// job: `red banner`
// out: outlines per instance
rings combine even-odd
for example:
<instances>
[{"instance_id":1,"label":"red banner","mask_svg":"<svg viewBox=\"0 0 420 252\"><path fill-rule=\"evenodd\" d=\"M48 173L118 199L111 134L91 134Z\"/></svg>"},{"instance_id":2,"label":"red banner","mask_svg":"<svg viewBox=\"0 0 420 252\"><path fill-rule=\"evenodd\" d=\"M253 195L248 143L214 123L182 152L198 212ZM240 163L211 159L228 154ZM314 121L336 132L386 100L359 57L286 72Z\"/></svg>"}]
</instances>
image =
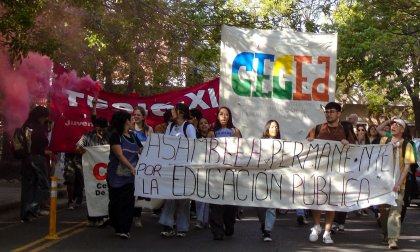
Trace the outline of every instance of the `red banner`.
<instances>
[{"instance_id":1,"label":"red banner","mask_svg":"<svg viewBox=\"0 0 420 252\"><path fill-rule=\"evenodd\" d=\"M171 109L176 103L183 102L191 108L197 108L201 110L205 118L211 123L215 121L218 108L219 92L219 78L211 81L189 88L153 96L143 97L136 97L105 92L99 92L97 106L97 113L98 117L106 117L109 121L114 112L118 110L125 110L132 113L133 107L140 106L144 107L147 111L147 123L152 127L163 122L163 114L166 109ZM75 152L76 143L84 133L92 129L91 117L92 101L94 97L94 91L90 89L84 90L80 90L80 88L68 89L60 87L52 88L50 112L54 125L52 133L50 146L51 150L58 152Z\"/></svg>"}]
</instances>

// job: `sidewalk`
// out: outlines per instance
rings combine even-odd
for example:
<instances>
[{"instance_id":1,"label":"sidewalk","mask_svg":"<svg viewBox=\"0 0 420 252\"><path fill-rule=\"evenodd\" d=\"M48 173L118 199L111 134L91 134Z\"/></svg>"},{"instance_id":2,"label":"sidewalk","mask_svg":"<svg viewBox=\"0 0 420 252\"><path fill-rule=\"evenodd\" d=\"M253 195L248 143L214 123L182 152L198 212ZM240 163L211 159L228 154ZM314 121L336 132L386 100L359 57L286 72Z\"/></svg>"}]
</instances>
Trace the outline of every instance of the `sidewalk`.
<instances>
[{"instance_id":1,"label":"sidewalk","mask_svg":"<svg viewBox=\"0 0 420 252\"><path fill-rule=\"evenodd\" d=\"M4 179L0 180L0 213L6 212L14 209L19 210L20 204L20 202L21 184L19 180L15 179L9 181Z\"/></svg>"},{"instance_id":2,"label":"sidewalk","mask_svg":"<svg viewBox=\"0 0 420 252\"><path fill-rule=\"evenodd\" d=\"M11 211L15 211L19 213L20 209L21 187L21 183L18 179L14 179L10 180L0 179L0 214ZM66 189L62 184L58 189L58 199L66 199ZM58 200L58 208L64 207L61 205L65 205L67 201Z\"/></svg>"}]
</instances>

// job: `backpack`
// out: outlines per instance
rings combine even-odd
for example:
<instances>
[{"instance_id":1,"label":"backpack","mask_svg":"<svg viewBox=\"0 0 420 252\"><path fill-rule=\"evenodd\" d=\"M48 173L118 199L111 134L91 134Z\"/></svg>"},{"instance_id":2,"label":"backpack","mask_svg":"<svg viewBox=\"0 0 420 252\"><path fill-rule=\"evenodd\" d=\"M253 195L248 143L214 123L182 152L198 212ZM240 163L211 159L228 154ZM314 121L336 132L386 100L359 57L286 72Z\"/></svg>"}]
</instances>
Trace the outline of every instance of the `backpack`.
<instances>
[{"instance_id":1,"label":"backpack","mask_svg":"<svg viewBox=\"0 0 420 252\"><path fill-rule=\"evenodd\" d=\"M190 122L186 121L185 122L183 126L183 132L185 137L188 138L186 131L187 130L187 126L191 124ZM173 128L175 125L176 124L172 122L170 126L170 128L169 132L171 132ZM196 130L196 135L198 139L199 132L198 134L197 129L194 130Z\"/></svg>"},{"instance_id":2,"label":"backpack","mask_svg":"<svg viewBox=\"0 0 420 252\"><path fill-rule=\"evenodd\" d=\"M418 167L419 167L417 163L417 162L414 163L410 165L410 170L406 177L406 193L412 197L416 197L419 193L419 189L417 185L415 173ZM405 156L406 148L409 143L414 147L415 145L413 141L404 139L402 146L402 158L406 157ZM388 143L392 140L389 136L385 142L386 143Z\"/></svg>"},{"instance_id":3,"label":"backpack","mask_svg":"<svg viewBox=\"0 0 420 252\"><path fill-rule=\"evenodd\" d=\"M25 158L29 156L30 150L29 152L30 145L30 141L28 141L28 139L26 135L27 128L16 128L13 135L12 142L12 153L15 158L20 160Z\"/></svg>"}]
</instances>

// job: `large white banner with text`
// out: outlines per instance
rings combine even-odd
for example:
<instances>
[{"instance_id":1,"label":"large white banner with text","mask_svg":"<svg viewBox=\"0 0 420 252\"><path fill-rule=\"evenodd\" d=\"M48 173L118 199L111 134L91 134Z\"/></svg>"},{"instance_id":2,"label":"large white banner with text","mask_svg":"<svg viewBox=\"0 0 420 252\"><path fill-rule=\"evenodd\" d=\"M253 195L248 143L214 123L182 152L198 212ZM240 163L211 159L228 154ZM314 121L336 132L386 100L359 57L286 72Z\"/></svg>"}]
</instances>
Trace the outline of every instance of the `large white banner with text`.
<instances>
[{"instance_id":1,"label":"large white banner with text","mask_svg":"<svg viewBox=\"0 0 420 252\"><path fill-rule=\"evenodd\" d=\"M185 139L153 133L147 140L136 169L135 188L135 195L154 198L172 199L189 198L203 202L234 205L291 209L302 208L328 210L350 211L378 204L395 204L395 197L392 189L399 170L392 167L392 145L349 145L345 146L338 142L316 140L312 142L304 141L289 141L265 139L248 139L228 138L206 139Z\"/></svg>"},{"instance_id":2,"label":"large white banner with text","mask_svg":"<svg viewBox=\"0 0 420 252\"><path fill-rule=\"evenodd\" d=\"M399 170L392 167L392 145L350 145L344 146L338 142L316 140L312 142L305 141L290 141L263 139L249 139L227 138L189 140L153 133L146 142L136 169L135 186L135 195L151 198L168 199L188 198L207 203L292 209L300 208L328 210L350 211L380 204L395 204L395 196L392 189ZM83 163L86 194L89 216L107 215L108 195L106 181L106 172L109 155L109 145L86 148L87 152L83 156Z\"/></svg>"},{"instance_id":3,"label":"large white banner with text","mask_svg":"<svg viewBox=\"0 0 420 252\"><path fill-rule=\"evenodd\" d=\"M324 121L325 117L320 106L335 100L336 74L337 34L319 34L289 31L246 29L223 26L222 30L219 102L220 106L228 106L232 111L234 125L242 131L244 137L260 137L266 122L271 119L279 120L281 128L289 129L282 133L284 139L303 139L311 127Z\"/></svg>"}]
</instances>

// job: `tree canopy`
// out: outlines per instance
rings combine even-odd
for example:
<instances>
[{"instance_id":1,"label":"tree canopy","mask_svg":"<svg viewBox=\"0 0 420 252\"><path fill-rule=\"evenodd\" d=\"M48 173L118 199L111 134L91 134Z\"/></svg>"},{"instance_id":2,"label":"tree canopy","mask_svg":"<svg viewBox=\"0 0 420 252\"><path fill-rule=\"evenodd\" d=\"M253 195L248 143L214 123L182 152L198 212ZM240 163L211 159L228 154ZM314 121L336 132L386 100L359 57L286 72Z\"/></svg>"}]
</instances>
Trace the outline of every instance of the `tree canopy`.
<instances>
[{"instance_id":1,"label":"tree canopy","mask_svg":"<svg viewBox=\"0 0 420 252\"><path fill-rule=\"evenodd\" d=\"M182 83L192 85L217 77L219 73L219 49L221 28L223 24L247 28L270 29L288 29L313 32L338 32L339 37L338 54L337 90L338 98L347 103L352 95L361 95L368 105L372 115L385 113L384 104L411 104L417 127L417 134L420 135L419 66L420 51L419 47L419 0L399 0L391 1L369 0L170 0L4 0L0 3L0 42L7 47L12 60L17 62L30 51L39 52L70 69L75 69L81 75L88 75L104 83L107 91L126 93L134 91L142 95L149 95L176 88Z\"/></svg>"}]
</instances>

